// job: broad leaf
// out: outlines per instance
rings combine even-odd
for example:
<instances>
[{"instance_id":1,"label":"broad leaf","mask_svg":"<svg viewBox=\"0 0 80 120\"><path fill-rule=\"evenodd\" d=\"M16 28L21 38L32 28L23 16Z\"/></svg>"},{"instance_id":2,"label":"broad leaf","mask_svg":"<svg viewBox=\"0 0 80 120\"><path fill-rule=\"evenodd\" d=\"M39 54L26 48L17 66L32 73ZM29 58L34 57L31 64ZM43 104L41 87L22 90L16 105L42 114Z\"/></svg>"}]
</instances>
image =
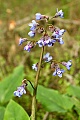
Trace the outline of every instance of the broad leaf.
<instances>
[{"instance_id":1,"label":"broad leaf","mask_svg":"<svg viewBox=\"0 0 80 120\"><path fill-rule=\"evenodd\" d=\"M18 66L20 67L15 68L14 72L7 77L2 81L0 83L0 103L4 103L10 100L13 96L14 89L15 91L18 85L19 86L20 85L23 78L24 73L23 72L23 66Z\"/></svg>"},{"instance_id":2,"label":"broad leaf","mask_svg":"<svg viewBox=\"0 0 80 120\"><path fill-rule=\"evenodd\" d=\"M71 97L73 98L71 99L74 104L74 108L77 112L79 116L80 114L80 100L75 97Z\"/></svg>"},{"instance_id":3,"label":"broad leaf","mask_svg":"<svg viewBox=\"0 0 80 120\"><path fill-rule=\"evenodd\" d=\"M62 112L66 112L66 111L71 109L73 105L73 104L69 97L62 95L56 90L52 90L48 88L42 87L44 86L39 86L38 89L37 95L37 99L43 104L46 109L47 110L51 112L53 111Z\"/></svg>"},{"instance_id":4,"label":"broad leaf","mask_svg":"<svg viewBox=\"0 0 80 120\"><path fill-rule=\"evenodd\" d=\"M30 120L29 116L28 115L24 109L18 104L12 100L10 100L9 104L7 106L5 111L4 118L3 120Z\"/></svg>"},{"instance_id":5,"label":"broad leaf","mask_svg":"<svg viewBox=\"0 0 80 120\"><path fill-rule=\"evenodd\" d=\"M74 86L70 85L67 89L67 94L74 96L78 98L80 98L80 87L76 86Z\"/></svg>"},{"instance_id":6,"label":"broad leaf","mask_svg":"<svg viewBox=\"0 0 80 120\"><path fill-rule=\"evenodd\" d=\"M72 108L73 104L71 100L68 96L62 95L56 90L51 90L53 89L46 88L40 85L38 87L37 95L37 99L44 107L47 111L51 112L55 111L60 112L66 112ZM29 83L28 85L28 89L32 94L32 89Z\"/></svg>"},{"instance_id":7,"label":"broad leaf","mask_svg":"<svg viewBox=\"0 0 80 120\"><path fill-rule=\"evenodd\" d=\"M0 120L3 120L4 116L5 108L4 107L0 107Z\"/></svg>"}]
</instances>

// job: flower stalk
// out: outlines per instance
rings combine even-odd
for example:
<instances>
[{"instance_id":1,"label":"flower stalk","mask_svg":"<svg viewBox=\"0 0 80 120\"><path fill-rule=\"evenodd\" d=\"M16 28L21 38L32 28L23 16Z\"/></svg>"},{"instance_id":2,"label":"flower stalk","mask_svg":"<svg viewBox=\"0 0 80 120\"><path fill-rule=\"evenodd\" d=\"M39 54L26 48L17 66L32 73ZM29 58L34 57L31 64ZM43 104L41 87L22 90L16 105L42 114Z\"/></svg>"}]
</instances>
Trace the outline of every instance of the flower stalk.
<instances>
[{"instance_id":1,"label":"flower stalk","mask_svg":"<svg viewBox=\"0 0 80 120\"><path fill-rule=\"evenodd\" d=\"M58 17L63 18L64 12L61 10L58 11L58 8L57 11L55 15L51 18L48 17L48 16L40 14L41 13L36 13L36 20L32 20L31 24L30 22L29 24L30 28L30 32L27 34L32 38L34 38L37 33L42 35L41 36L37 41L35 40L31 41L33 40L29 40L26 38L20 38L19 43L19 45L21 45L25 42L27 42L26 47L25 45L24 50L28 51L29 53L32 49L33 48L38 45L41 48L42 47L40 58L39 62L36 63L32 65L32 69L36 71L37 71L36 77L34 82L34 86L31 82L31 81L24 79L22 82L21 86L17 87L17 89L18 90L14 91L14 95L18 97L20 97L24 94L26 94L26 92L25 88L27 85L27 81L29 82L33 89L32 103L31 120L35 120L37 119L36 116L37 103L36 100L38 84L40 72L41 67L43 68L47 62L48 63L50 64L50 67L53 72L52 76L57 76L61 78L63 73L64 73L65 70L60 68L60 64L61 65L65 66L69 71L72 65L72 61L70 59L68 62L64 61L60 62L55 60L53 56L50 56L50 53L46 53L43 57L44 49L45 46L51 47L57 42L62 45L63 43L64 45L63 37L62 37L66 30L58 28L58 27L52 25L54 24L49 24L53 19ZM42 22L39 22L40 21Z\"/></svg>"},{"instance_id":2,"label":"flower stalk","mask_svg":"<svg viewBox=\"0 0 80 120\"><path fill-rule=\"evenodd\" d=\"M34 84L34 88L36 89L33 89L33 93L32 104L32 109L31 120L36 120L36 99L37 91L38 83L40 72L41 65L44 51L44 47L43 45L40 57L40 60L38 66L38 70L36 76L36 78Z\"/></svg>"}]
</instances>

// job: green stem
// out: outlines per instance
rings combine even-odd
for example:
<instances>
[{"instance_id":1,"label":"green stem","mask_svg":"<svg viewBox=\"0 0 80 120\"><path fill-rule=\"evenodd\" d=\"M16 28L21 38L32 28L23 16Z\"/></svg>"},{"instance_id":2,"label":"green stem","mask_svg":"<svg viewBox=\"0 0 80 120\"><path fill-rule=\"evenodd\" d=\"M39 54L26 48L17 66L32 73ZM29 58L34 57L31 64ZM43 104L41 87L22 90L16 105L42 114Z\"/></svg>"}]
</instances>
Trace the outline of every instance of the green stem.
<instances>
[{"instance_id":1,"label":"green stem","mask_svg":"<svg viewBox=\"0 0 80 120\"><path fill-rule=\"evenodd\" d=\"M36 98L37 92L38 82L40 71L42 59L43 57L44 47L42 47L41 55L40 56L40 60L38 66L38 70L36 76L35 83L34 81L34 86L35 90L34 88L33 92L32 105L32 109L31 120L36 120Z\"/></svg>"}]
</instances>

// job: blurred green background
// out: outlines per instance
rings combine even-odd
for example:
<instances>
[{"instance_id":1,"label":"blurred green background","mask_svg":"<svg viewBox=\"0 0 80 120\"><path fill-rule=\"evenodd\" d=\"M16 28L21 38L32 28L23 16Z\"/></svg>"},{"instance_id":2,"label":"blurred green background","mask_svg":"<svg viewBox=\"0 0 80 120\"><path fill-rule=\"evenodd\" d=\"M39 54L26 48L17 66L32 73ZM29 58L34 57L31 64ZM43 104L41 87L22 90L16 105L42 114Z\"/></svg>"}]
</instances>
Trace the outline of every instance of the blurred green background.
<instances>
[{"instance_id":1,"label":"blurred green background","mask_svg":"<svg viewBox=\"0 0 80 120\"><path fill-rule=\"evenodd\" d=\"M20 46L18 46L20 36L21 37L25 37L29 38L27 34L29 32L29 28L28 23L30 23L32 19L35 19L35 14L38 12L49 16L53 16L56 12L56 8L61 9L63 10L64 14L64 18L62 19L56 19L53 21L53 25L61 28L66 29L66 31L63 37L64 41L64 45L57 44L53 47L49 48L47 47L45 48L45 52L50 52L51 56L52 54L55 60L61 61L66 60L64 61L72 60L72 66L71 70L64 73L62 78L52 76L52 72L49 65L47 65L41 70L39 84L49 88L57 90L62 94L66 94L66 90L69 85L73 85L78 86L80 85L80 11L80 1L78 0L73 0L75 1L69 0L37 0L39 1L34 0L30 1L31 0L0 0L0 81L2 81L9 75L10 75L17 66L22 65L24 66L24 77L34 82L36 73L32 69L32 64L33 64L39 61L39 56L41 49L37 47L33 48L31 52L29 54L28 52L23 50L24 45ZM63 114L55 112L50 112L47 118L47 120L78 120L79 116L75 110L73 109L70 114ZM23 96L21 99L13 98L16 102L17 102L27 111L30 116L31 112L31 96L29 92L27 92L27 97ZM43 120L43 118L46 113L46 112L43 106L39 103L38 104L37 120ZM39 39L39 36L35 38L35 39ZM6 107L7 103L3 105Z\"/></svg>"}]
</instances>

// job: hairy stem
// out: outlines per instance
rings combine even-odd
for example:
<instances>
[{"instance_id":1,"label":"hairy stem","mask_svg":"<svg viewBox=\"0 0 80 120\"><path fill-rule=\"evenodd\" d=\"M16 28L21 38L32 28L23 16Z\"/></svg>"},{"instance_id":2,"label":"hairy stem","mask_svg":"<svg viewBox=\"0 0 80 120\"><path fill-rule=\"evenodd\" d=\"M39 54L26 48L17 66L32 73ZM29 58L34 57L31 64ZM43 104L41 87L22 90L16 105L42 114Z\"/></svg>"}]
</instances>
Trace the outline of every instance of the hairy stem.
<instances>
[{"instance_id":1,"label":"hairy stem","mask_svg":"<svg viewBox=\"0 0 80 120\"><path fill-rule=\"evenodd\" d=\"M34 86L35 90L34 88L33 92L32 105L32 111L31 120L36 120L36 98L37 92L38 82L40 71L42 59L44 50L44 47L42 47L41 55L40 56L40 60L38 66L38 70L36 76L35 83L34 81Z\"/></svg>"}]
</instances>

